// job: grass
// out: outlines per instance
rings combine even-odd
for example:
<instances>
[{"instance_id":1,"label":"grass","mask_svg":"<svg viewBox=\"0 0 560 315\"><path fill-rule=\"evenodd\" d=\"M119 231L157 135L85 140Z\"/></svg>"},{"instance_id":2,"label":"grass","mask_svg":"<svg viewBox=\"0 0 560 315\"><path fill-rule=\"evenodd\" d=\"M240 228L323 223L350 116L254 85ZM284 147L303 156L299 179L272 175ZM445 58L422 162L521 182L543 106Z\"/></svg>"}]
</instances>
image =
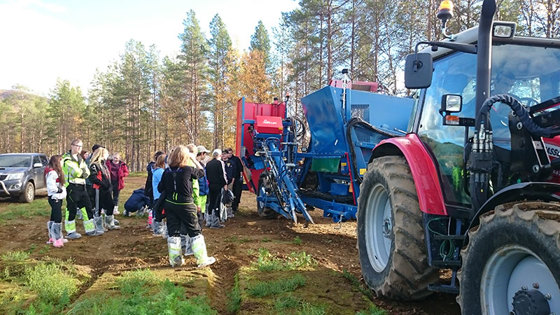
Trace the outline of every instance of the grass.
<instances>
[{"instance_id":1,"label":"grass","mask_svg":"<svg viewBox=\"0 0 560 315\"><path fill-rule=\"evenodd\" d=\"M280 314L290 313L310 315L319 315L326 314L326 306L320 305L315 305L307 302L301 298L295 297L289 294L289 295L282 296L276 299L274 303L274 308L277 313Z\"/></svg>"},{"instance_id":2,"label":"grass","mask_svg":"<svg viewBox=\"0 0 560 315\"><path fill-rule=\"evenodd\" d=\"M67 300L72 295L78 291L78 287L79 281L69 274L62 270L62 268L57 264L40 262L40 263L26 270L26 285L33 291L38 294L38 298L46 302L58 302L61 300Z\"/></svg>"},{"instance_id":3,"label":"grass","mask_svg":"<svg viewBox=\"0 0 560 315\"><path fill-rule=\"evenodd\" d=\"M286 292L290 292L294 291L298 288L304 286L306 283L306 278L299 274L293 276L288 278L271 281L260 281L249 287L247 291L249 295L256 297L265 297L280 294Z\"/></svg>"},{"instance_id":4,"label":"grass","mask_svg":"<svg viewBox=\"0 0 560 315\"><path fill-rule=\"evenodd\" d=\"M305 315L322 315L326 314L326 307L321 305L314 305L309 303L303 302L302 305L301 309L298 313L298 314Z\"/></svg>"},{"instance_id":5,"label":"grass","mask_svg":"<svg viewBox=\"0 0 560 315\"><path fill-rule=\"evenodd\" d=\"M185 288L181 286L177 286L168 279L161 280L151 271L147 269L143 269L124 273L114 282L118 289L118 293L109 295L105 293L92 296L76 303L68 312L68 314L142 314L216 314L218 313L211 309L205 296L187 298Z\"/></svg>"},{"instance_id":6,"label":"grass","mask_svg":"<svg viewBox=\"0 0 560 315\"><path fill-rule=\"evenodd\" d=\"M3 253L1 257L3 261L12 262L22 262L28 259L29 257L29 253L22 251L11 251L9 252Z\"/></svg>"},{"instance_id":7,"label":"grass","mask_svg":"<svg viewBox=\"0 0 560 315\"><path fill-rule=\"evenodd\" d=\"M5 224L9 221L25 218L29 218L37 216L46 216L50 215L50 207L46 198L35 199L32 203L21 203L11 202L7 203L4 207L4 203L0 204L0 209L3 209L0 212L0 224Z\"/></svg>"},{"instance_id":8,"label":"grass","mask_svg":"<svg viewBox=\"0 0 560 315\"><path fill-rule=\"evenodd\" d=\"M136 172L130 172L128 176L131 177L145 177L147 176L147 172L145 171L140 171Z\"/></svg>"},{"instance_id":9,"label":"grass","mask_svg":"<svg viewBox=\"0 0 560 315\"><path fill-rule=\"evenodd\" d=\"M275 300L274 305L274 309L279 313L283 313L287 310L290 309L294 309L300 306L302 302L303 302L301 298L297 298L291 295L287 295L285 296L281 296Z\"/></svg>"},{"instance_id":10,"label":"grass","mask_svg":"<svg viewBox=\"0 0 560 315\"><path fill-rule=\"evenodd\" d=\"M14 313L17 309L17 314L60 314L69 303L71 296L78 292L84 278L89 278L89 275L78 273L72 261L65 261L44 257L44 261L36 261L29 258L29 252L16 251L6 253L1 256L3 269L0 277L9 288L0 292L0 310L6 313Z\"/></svg>"},{"instance_id":11,"label":"grass","mask_svg":"<svg viewBox=\"0 0 560 315\"><path fill-rule=\"evenodd\" d=\"M373 300L374 298L372 291L369 289L364 287L357 278L346 270L343 270L342 274L344 278L346 278L353 286L370 300Z\"/></svg>"},{"instance_id":12,"label":"grass","mask_svg":"<svg viewBox=\"0 0 560 315\"><path fill-rule=\"evenodd\" d=\"M312 257L312 256L304 252L293 252L289 254L287 258L282 259L273 255L266 249L260 247L258 254L257 261L253 265L260 271L269 272L274 271L278 271L299 270L313 267L317 265L317 263Z\"/></svg>"},{"instance_id":13,"label":"grass","mask_svg":"<svg viewBox=\"0 0 560 315\"><path fill-rule=\"evenodd\" d=\"M371 304L368 310L364 310L362 311L356 312L356 315L385 315L388 313L384 310L380 309L376 306L372 304Z\"/></svg>"},{"instance_id":14,"label":"grass","mask_svg":"<svg viewBox=\"0 0 560 315\"><path fill-rule=\"evenodd\" d=\"M228 304L227 308L228 312L233 313L237 313L240 309L241 304L242 300L241 293L239 286L239 277L237 273L234 278L234 285L231 291L228 295Z\"/></svg>"},{"instance_id":15,"label":"grass","mask_svg":"<svg viewBox=\"0 0 560 315\"><path fill-rule=\"evenodd\" d=\"M302 245L302 241L300 237L298 236L297 236L293 239L292 243L295 245L299 245L298 246Z\"/></svg>"}]
</instances>

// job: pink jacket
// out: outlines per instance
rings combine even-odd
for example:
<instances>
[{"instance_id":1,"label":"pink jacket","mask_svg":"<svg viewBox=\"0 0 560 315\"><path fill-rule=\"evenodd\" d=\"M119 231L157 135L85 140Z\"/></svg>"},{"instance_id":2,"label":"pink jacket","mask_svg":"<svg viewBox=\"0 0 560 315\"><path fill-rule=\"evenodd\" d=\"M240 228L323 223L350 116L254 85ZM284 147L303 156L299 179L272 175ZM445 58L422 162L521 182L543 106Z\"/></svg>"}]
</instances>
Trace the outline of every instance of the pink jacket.
<instances>
[{"instance_id":1,"label":"pink jacket","mask_svg":"<svg viewBox=\"0 0 560 315\"><path fill-rule=\"evenodd\" d=\"M113 160L108 160L107 159L106 164L111 174L111 181L114 182L118 181L118 190L122 190L124 187L124 177L128 176L129 175L129 171L125 163L121 161L119 164L115 164L111 161Z\"/></svg>"}]
</instances>

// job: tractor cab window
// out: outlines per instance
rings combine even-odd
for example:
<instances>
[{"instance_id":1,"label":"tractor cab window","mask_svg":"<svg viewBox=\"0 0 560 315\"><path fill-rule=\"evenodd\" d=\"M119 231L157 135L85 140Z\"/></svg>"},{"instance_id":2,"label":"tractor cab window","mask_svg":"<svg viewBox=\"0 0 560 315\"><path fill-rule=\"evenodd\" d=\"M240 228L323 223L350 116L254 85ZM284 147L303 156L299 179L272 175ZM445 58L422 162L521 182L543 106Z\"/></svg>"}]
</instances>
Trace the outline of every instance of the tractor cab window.
<instances>
[{"instance_id":1,"label":"tractor cab window","mask_svg":"<svg viewBox=\"0 0 560 315\"><path fill-rule=\"evenodd\" d=\"M455 114L461 117L475 118L476 94L476 55L457 52L435 60L432 84L424 93L424 105L417 109L421 111L418 129L418 135L430 150L437 161L443 191L446 202L456 204L471 204L466 187L464 157L465 127L444 126L440 112L442 94L461 94L463 99L462 112ZM494 46L492 54L491 95L506 93L514 96L526 106L531 106L560 95L560 49L506 44ZM490 113L490 121L493 127L495 151L500 151L506 167L511 154L511 137L509 129L509 121L510 107L504 104L495 103ZM469 128L468 138L472 136L473 128Z\"/></svg>"},{"instance_id":2,"label":"tractor cab window","mask_svg":"<svg viewBox=\"0 0 560 315\"><path fill-rule=\"evenodd\" d=\"M431 151L437 162L440 174L443 192L447 202L458 204L467 204L471 201L464 188L466 183L463 179L464 169L463 160L465 136L465 127L443 126L443 119L440 113L442 94L460 94L463 98L463 109L459 116L464 117L474 117L476 86L476 55L463 53L456 53L439 59L434 62L434 70L432 84L425 92L425 98L420 119L418 134L425 144Z\"/></svg>"}]
</instances>

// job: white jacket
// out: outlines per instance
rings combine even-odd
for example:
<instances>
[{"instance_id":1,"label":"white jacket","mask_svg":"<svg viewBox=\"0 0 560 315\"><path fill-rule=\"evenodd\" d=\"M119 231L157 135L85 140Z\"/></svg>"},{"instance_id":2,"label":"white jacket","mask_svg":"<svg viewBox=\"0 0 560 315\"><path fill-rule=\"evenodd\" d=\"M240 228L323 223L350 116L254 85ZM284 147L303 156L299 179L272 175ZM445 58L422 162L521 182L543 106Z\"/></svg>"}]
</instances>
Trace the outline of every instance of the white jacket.
<instances>
[{"instance_id":1,"label":"white jacket","mask_svg":"<svg viewBox=\"0 0 560 315\"><path fill-rule=\"evenodd\" d=\"M50 170L46 176L46 180L47 190L48 196L52 198L53 199L61 200L66 198L66 188L58 182L56 180L58 179L58 175L56 171L54 170ZM63 191L59 193L59 187Z\"/></svg>"}]
</instances>

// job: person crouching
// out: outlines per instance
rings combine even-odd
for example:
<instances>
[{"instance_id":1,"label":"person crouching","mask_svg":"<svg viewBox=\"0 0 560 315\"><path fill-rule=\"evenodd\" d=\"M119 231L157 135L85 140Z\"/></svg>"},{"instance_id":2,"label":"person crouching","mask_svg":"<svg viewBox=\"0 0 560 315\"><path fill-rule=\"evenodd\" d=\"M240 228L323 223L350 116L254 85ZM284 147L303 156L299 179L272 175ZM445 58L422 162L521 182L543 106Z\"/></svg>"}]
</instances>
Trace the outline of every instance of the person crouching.
<instances>
[{"instance_id":1,"label":"person crouching","mask_svg":"<svg viewBox=\"0 0 560 315\"><path fill-rule=\"evenodd\" d=\"M193 154L184 146L176 146L170 155L169 160L169 168L164 171L162 178L158 186L158 190L165 198L164 203L164 207L167 217L168 241L169 261L172 267L180 266L184 264L183 252L181 244L181 226L185 227L190 238L191 246L199 268L212 264L217 260L213 257L207 256L207 251L205 242L197 218L197 209L193 201L192 186L192 180L204 176L204 170ZM188 166L192 162L196 167Z\"/></svg>"}]
</instances>

